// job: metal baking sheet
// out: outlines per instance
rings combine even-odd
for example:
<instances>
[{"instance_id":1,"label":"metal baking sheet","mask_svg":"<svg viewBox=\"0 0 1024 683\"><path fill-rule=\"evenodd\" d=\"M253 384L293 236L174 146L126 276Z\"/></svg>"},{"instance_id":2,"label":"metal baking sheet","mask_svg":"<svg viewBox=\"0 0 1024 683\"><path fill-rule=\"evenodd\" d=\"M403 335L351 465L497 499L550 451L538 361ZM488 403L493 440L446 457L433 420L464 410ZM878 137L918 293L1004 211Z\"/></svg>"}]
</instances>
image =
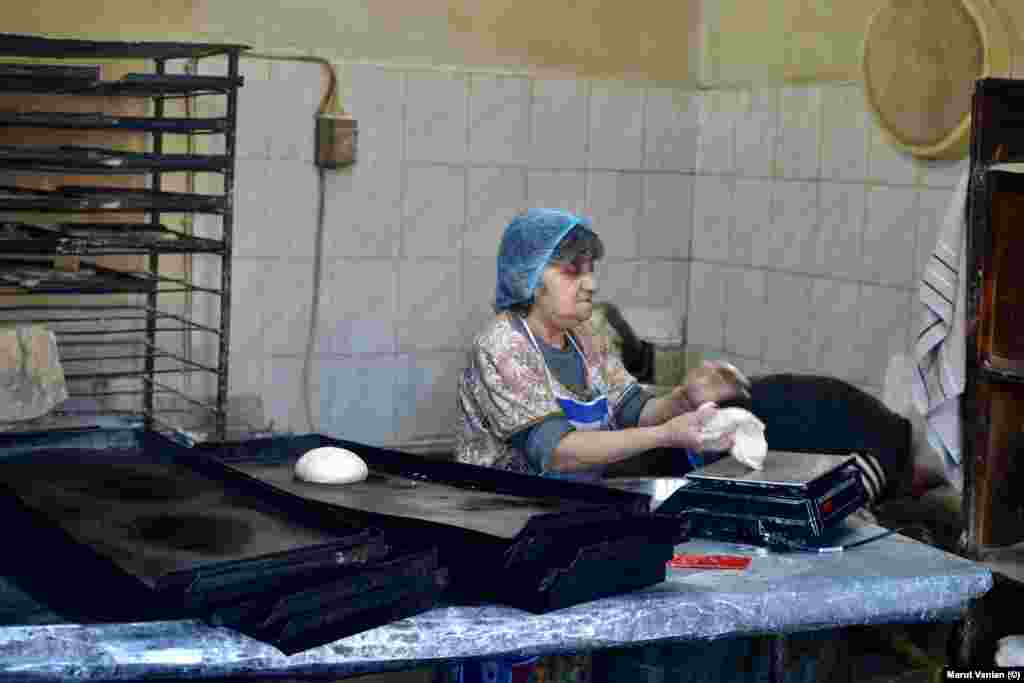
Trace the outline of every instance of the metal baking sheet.
<instances>
[{"instance_id":1,"label":"metal baking sheet","mask_svg":"<svg viewBox=\"0 0 1024 683\"><path fill-rule=\"evenodd\" d=\"M57 249L60 233L54 229L15 221L2 221L0 225L0 253L54 253Z\"/></svg>"},{"instance_id":2,"label":"metal baking sheet","mask_svg":"<svg viewBox=\"0 0 1024 683\"><path fill-rule=\"evenodd\" d=\"M579 506L563 499L500 494L492 492L457 488L449 485L400 476L372 469L366 481L343 485L310 484L294 477L294 465L297 457L276 465L237 463L230 466L241 472L300 497L352 509L449 525L508 539L518 536L533 516L569 511Z\"/></svg>"},{"instance_id":3,"label":"metal baking sheet","mask_svg":"<svg viewBox=\"0 0 1024 683\"><path fill-rule=\"evenodd\" d=\"M4 168L49 173L78 173L101 174L146 173L153 171L224 171L230 164L224 155L131 152L97 147L66 145L0 145L0 168Z\"/></svg>"},{"instance_id":4,"label":"metal baking sheet","mask_svg":"<svg viewBox=\"0 0 1024 683\"><path fill-rule=\"evenodd\" d=\"M279 514L272 514L253 497L232 492L216 482L177 465L141 462L123 452L99 451L64 453L43 451L26 457L5 459L0 465L1 484L25 504L68 532L77 541L92 548L153 588L159 588L169 574L193 572L216 563L231 562L337 543L345 535L340 519L336 529L314 527ZM349 528L349 534L360 534L363 529Z\"/></svg>"},{"instance_id":5,"label":"metal baking sheet","mask_svg":"<svg viewBox=\"0 0 1024 683\"><path fill-rule=\"evenodd\" d=\"M852 455L840 455L820 453L781 451L769 450L762 470L753 470L733 457L723 458L698 470L687 474L688 479L725 480L755 484L804 487L843 466L853 459Z\"/></svg>"},{"instance_id":6,"label":"metal baking sheet","mask_svg":"<svg viewBox=\"0 0 1024 683\"><path fill-rule=\"evenodd\" d=\"M95 223L77 222L52 225L40 225L11 221L0 222L0 253L15 254L87 254L173 252L210 252L217 253L223 251L223 243L218 240L191 236L168 228L160 224L144 223Z\"/></svg>"},{"instance_id":7,"label":"metal baking sheet","mask_svg":"<svg viewBox=\"0 0 1024 683\"><path fill-rule=\"evenodd\" d=\"M25 34L1 33L0 38L0 54L12 56L25 56L63 58L125 58L148 57L156 59L169 59L238 53L248 49L247 45L234 44L152 41L141 42L113 41L98 41L67 38L54 38Z\"/></svg>"},{"instance_id":8,"label":"metal baking sheet","mask_svg":"<svg viewBox=\"0 0 1024 683\"><path fill-rule=\"evenodd\" d=\"M94 210L156 210L173 212L177 211L218 212L225 208L227 201L224 196L195 193L159 191L143 189L61 185L54 195L79 199L85 203L86 208Z\"/></svg>"},{"instance_id":9,"label":"metal baking sheet","mask_svg":"<svg viewBox=\"0 0 1024 683\"><path fill-rule=\"evenodd\" d=\"M8 211L72 212L149 211L220 213L227 207L227 200L224 196L192 193L163 192L139 189L74 186L61 186L55 191L36 190L18 186L0 186L0 204Z\"/></svg>"},{"instance_id":10,"label":"metal baking sheet","mask_svg":"<svg viewBox=\"0 0 1024 683\"><path fill-rule=\"evenodd\" d=\"M112 115L99 112L53 112L0 110L0 125L40 128L75 129L80 130L128 130L162 132L181 134L195 133L201 134L224 133L228 128L227 118L139 117Z\"/></svg>"},{"instance_id":11,"label":"metal baking sheet","mask_svg":"<svg viewBox=\"0 0 1024 683\"><path fill-rule=\"evenodd\" d=\"M28 293L86 293L90 294L111 293L144 293L154 290L155 283L138 275L110 269L91 263L84 263L76 270L64 270L50 267L49 261L32 261L0 258L0 291L4 288L17 288Z\"/></svg>"},{"instance_id":12,"label":"metal baking sheet","mask_svg":"<svg viewBox=\"0 0 1024 683\"><path fill-rule=\"evenodd\" d=\"M61 223L54 228L59 236L57 247L58 253L149 253L153 251L164 252L210 252L217 253L223 251L223 243L217 240L192 236L155 224L119 223Z\"/></svg>"},{"instance_id":13,"label":"metal baking sheet","mask_svg":"<svg viewBox=\"0 0 1024 683\"><path fill-rule=\"evenodd\" d=\"M19 618L48 619L47 623L123 622L199 618L240 631L291 654L431 609L438 604L449 577L435 546L387 535L362 523L348 524L345 517L268 499L267 491L252 492L207 476L167 456L189 450L156 434L139 430L83 429L0 437L0 510L5 518L9 549L5 561L7 578L19 586L27 597L0 614L9 623L22 623ZM73 566L75 582L68 582L68 568Z\"/></svg>"},{"instance_id":14,"label":"metal baking sheet","mask_svg":"<svg viewBox=\"0 0 1024 683\"><path fill-rule=\"evenodd\" d=\"M452 572L450 592L454 600L498 602L539 613L664 581L666 563L676 542L682 541L684 525L676 518L651 515L648 495L427 458L318 435L256 439L235 444L199 444L193 449L212 465L236 476L332 510L363 512L384 529L438 543L442 564ZM298 457L312 448L332 445L352 450L366 461L371 474L364 483L334 486L310 484L295 480L293 470Z\"/></svg>"},{"instance_id":15,"label":"metal baking sheet","mask_svg":"<svg viewBox=\"0 0 1024 683\"><path fill-rule=\"evenodd\" d=\"M292 495L317 502L399 518L413 519L470 530L505 539L515 538L535 518L563 514L583 515L610 509L626 510L632 513L647 513L649 499L644 495L451 462L433 461L401 452L315 435L254 440L233 444L199 445L196 450L230 470ZM354 484L338 485L313 484L295 479L294 464L306 451L324 444L348 448L364 459L371 473L366 481Z\"/></svg>"},{"instance_id":16,"label":"metal baking sheet","mask_svg":"<svg viewBox=\"0 0 1024 683\"><path fill-rule=\"evenodd\" d=\"M46 90L62 91L68 88L90 87L100 81L100 67L93 65L70 65L48 64L6 63L0 65L0 91L21 91Z\"/></svg>"},{"instance_id":17,"label":"metal baking sheet","mask_svg":"<svg viewBox=\"0 0 1024 683\"><path fill-rule=\"evenodd\" d=\"M12 78L31 80L43 80L52 81L59 80L82 81L97 81L100 77L100 67L96 65L33 64L29 63L2 63L0 67L0 80Z\"/></svg>"},{"instance_id":18,"label":"metal baking sheet","mask_svg":"<svg viewBox=\"0 0 1024 683\"><path fill-rule=\"evenodd\" d=\"M21 69L9 75L0 74L0 92L30 92L75 94L95 96L114 95L148 96L222 93L241 87L244 83L243 77L205 75L132 73L113 81L94 80L73 72L62 75L56 71L44 71L30 72Z\"/></svg>"},{"instance_id":19,"label":"metal baking sheet","mask_svg":"<svg viewBox=\"0 0 1024 683\"><path fill-rule=\"evenodd\" d=\"M396 539L385 539L361 517L336 513L326 516L288 500L276 500L264 491L255 492L216 479L185 464L183 454L189 450L155 433L140 432L142 444L126 445L123 436L118 447L94 448L77 446L80 441L49 445L44 437L10 435L0 447L10 445L14 453L0 458L0 489L40 517L64 530L77 543L92 549L131 576L155 590L191 590L206 585L224 587L322 567L337 569L356 568L387 557ZM73 430L67 439L103 436L83 431L76 436ZM32 445L18 452L19 442Z\"/></svg>"}]
</instances>

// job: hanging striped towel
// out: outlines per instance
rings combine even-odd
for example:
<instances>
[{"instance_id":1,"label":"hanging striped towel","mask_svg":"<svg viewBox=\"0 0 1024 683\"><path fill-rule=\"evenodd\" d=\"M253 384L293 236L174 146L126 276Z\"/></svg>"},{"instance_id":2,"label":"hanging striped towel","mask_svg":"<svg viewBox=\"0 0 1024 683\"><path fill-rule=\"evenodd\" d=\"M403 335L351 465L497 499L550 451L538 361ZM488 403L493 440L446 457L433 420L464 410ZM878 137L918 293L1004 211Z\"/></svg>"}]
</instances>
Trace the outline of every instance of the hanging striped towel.
<instances>
[{"instance_id":1,"label":"hanging striped towel","mask_svg":"<svg viewBox=\"0 0 1024 683\"><path fill-rule=\"evenodd\" d=\"M947 478L958 488L962 485L961 460L960 401L965 385L966 341L965 337L966 277L966 218L965 211L970 173L965 172L955 190L940 230L935 248L925 267L919 289L919 301L922 307L920 327L913 352L916 367L912 391L915 406L927 420L929 443L944 455Z\"/></svg>"}]
</instances>

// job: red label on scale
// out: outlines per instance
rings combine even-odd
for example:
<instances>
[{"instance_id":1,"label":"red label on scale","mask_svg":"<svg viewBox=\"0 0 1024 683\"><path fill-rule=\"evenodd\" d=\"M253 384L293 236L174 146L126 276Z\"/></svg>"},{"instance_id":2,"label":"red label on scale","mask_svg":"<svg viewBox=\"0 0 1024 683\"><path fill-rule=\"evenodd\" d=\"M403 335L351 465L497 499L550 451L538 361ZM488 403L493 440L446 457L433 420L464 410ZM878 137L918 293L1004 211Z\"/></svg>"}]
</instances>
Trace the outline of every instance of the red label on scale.
<instances>
[{"instance_id":1,"label":"red label on scale","mask_svg":"<svg viewBox=\"0 0 1024 683\"><path fill-rule=\"evenodd\" d=\"M720 555L702 555L676 554L667 563L670 567L677 568L722 569L746 569L752 558L744 556Z\"/></svg>"}]
</instances>

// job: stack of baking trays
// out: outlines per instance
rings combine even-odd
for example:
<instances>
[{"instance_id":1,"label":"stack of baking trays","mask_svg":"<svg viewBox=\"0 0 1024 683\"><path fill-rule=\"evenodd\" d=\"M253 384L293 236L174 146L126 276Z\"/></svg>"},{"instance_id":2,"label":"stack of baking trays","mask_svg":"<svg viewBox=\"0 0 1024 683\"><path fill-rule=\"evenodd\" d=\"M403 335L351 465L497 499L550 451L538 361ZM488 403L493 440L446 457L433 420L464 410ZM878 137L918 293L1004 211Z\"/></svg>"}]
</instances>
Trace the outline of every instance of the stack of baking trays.
<instances>
[{"instance_id":1,"label":"stack of baking trays","mask_svg":"<svg viewBox=\"0 0 1024 683\"><path fill-rule=\"evenodd\" d=\"M196 617L236 629L292 653L428 609L440 602L499 602L539 613L661 582L674 546L685 533L678 518L651 515L648 495L446 462L316 435L272 438L185 447L157 433L132 429L81 429L0 435L0 500L10 548L26 550L6 555L0 572L63 618L78 621L120 621ZM294 462L309 449L327 445L347 448L362 457L370 469L366 481L344 485L310 484L294 478Z\"/></svg>"},{"instance_id":2,"label":"stack of baking trays","mask_svg":"<svg viewBox=\"0 0 1024 683\"><path fill-rule=\"evenodd\" d=\"M80 623L196 618L233 628L290 654L432 608L438 603L448 576L430 539L412 539L366 523L362 517L308 505L297 498L213 476L192 464L188 448L148 431L86 429L0 435L0 513L5 521L7 551L0 566L6 584L0 597L21 596L20 604L0 606L5 623L68 621Z\"/></svg>"},{"instance_id":3,"label":"stack of baking trays","mask_svg":"<svg viewBox=\"0 0 1024 683\"><path fill-rule=\"evenodd\" d=\"M284 494L344 515L362 515L366 523L417 538L426 538L440 547L442 564L450 570L449 599L458 602L499 602L535 612L542 612L663 582L674 545L685 537L685 522L676 517L651 515L649 495L492 469L454 462L432 460L401 452L313 434L300 436L267 438L229 444L198 445L194 450L202 454L201 466L210 472L277 495ZM294 464L303 453L320 446L337 446L354 452L366 462L370 473L365 481L341 486L306 483L293 477Z\"/></svg>"}]
</instances>

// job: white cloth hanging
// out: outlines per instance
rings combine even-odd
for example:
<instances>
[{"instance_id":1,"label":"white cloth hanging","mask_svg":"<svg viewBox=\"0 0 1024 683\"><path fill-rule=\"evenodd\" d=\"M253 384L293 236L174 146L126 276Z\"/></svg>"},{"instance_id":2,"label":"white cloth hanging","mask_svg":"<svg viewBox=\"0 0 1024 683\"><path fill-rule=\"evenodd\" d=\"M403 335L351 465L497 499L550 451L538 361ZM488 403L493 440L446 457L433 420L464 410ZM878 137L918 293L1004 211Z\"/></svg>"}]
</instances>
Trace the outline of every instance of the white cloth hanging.
<instances>
[{"instance_id":1,"label":"white cloth hanging","mask_svg":"<svg viewBox=\"0 0 1024 683\"><path fill-rule=\"evenodd\" d=\"M966 343L965 317L966 295L966 206L970 172L965 172L958 183L941 226L935 248L924 269L919 290L921 320L913 352L915 370L912 391L915 406L927 420L929 442L944 455L947 479L958 489L962 488L960 399L965 387Z\"/></svg>"}]
</instances>

